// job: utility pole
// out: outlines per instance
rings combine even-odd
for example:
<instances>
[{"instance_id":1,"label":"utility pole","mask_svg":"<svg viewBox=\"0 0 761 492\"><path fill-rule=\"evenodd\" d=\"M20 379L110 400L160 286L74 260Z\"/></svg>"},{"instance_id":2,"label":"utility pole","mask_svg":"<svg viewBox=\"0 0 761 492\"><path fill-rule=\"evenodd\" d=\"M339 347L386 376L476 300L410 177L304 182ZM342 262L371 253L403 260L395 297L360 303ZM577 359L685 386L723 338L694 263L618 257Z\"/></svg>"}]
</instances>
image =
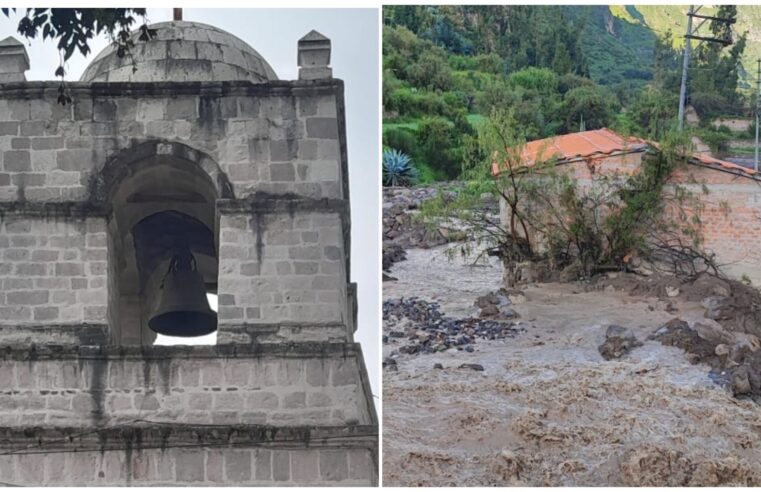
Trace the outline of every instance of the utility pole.
<instances>
[{"instance_id":1,"label":"utility pole","mask_svg":"<svg viewBox=\"0 0 761 492\"><path fill-rule=\"evenodd\" d=\"M698 15L697 13L701 6L696 7L691 5L688 10L687 16L688 16L687 28L685 36L685 45L683 59L683 69L681 81L678 118L678 128L681 132L684 127L684 123L689 63L692 48L691 43L692 38L703 41L718 43L727 46L732 44L731 36L724 38L719 38L700 36L695 35L700 28L706 21L719 22L730 26L736 22L736 19L722 18L705 15ZM693 30L693 18L698 18L703 20Z\"/></svg>"},{"instance_id":2,"label":"utility pole","mask_svg":"<svg viewBox=\"0 0 761 492\"><path fill-rule=\"evenodd\" d=\"M761 58L758 61L758 71L756 75L756 157L753 161L753 169L758 170L758 114L761 107Z\"/></svg>"},{"instance_id":3,"label":"utility pole","mask_svg":"<svg viewBox=\"0 0 761 492\"><path fill-rule=\"evenodd\" d=\"M689 62L691 51L692 19L693 20L692 14L694 14L695 10L693 6L690 6L688 13L687 28L685 36L685 45L683 57L683 70L681 80L679 105L678 116L678 130L681 132L684 126L685 104L687 85L687 78Z\"/></svg>"}]
</instances>

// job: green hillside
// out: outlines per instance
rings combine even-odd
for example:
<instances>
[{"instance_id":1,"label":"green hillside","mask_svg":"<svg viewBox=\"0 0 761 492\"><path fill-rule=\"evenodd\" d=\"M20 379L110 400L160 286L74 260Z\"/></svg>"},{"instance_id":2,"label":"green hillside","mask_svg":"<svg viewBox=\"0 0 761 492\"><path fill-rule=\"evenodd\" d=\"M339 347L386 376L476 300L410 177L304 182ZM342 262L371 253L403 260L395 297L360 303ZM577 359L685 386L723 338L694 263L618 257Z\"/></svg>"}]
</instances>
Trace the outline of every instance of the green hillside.
<instances>
[{"instance_id":1,"label":"green hillside","mask_svg":"<svg viewBox=\"0 0 761 492\"><path fill-rule=\"evenodd\" d=\"M414 6L386 6L383 10L383 145L409 155L425 179L456 178L466 163L484 158L477 146L480 128L495 111L508 113L518 137L529 140L604 127L657 140L675 128L682 60L683 34L686 22L686 6L564 6L560 5ZM717 116L746 116L752 103L747 68L761 48L751 27L761 15L761 6L721 6L700 11L735 18L734 44L726 48L716 43L694 43L687 101L700 116L701 127L692 129L719 154L726 152L728 140L746 136L728 129L716 130L710 124ZM700 33L708 36L726 26L708 21Z\"/></svg>"},{"instance_id":2,"label":"green hillside","mask_svg":"<svg viewBox=\"0 0 761 492\"><path fill-rule=\"evenodd\" d=\"M662 36L670 30L673 35L673 46L681 50L684 44L683 36L686 30L688 5L641 5L639 6L609 6L610 13L618 20L632 26L644 27L649 30L655 35ZM761 43L751 41L761 39L761 5L737 5L738 13L737 22L734 26L733 30L737 35L747 31L749 42L745 50L742 60L744 69L741 74L743 88L750 88L754 80L757 64L756 60L761 59ZM704 6L700 9L699 14L710 15L715 14L717 6ZM709 34L708 29L705 25L700 31ZM592 43L589 49L595 49Z\"/></svg>"}]
</instances>

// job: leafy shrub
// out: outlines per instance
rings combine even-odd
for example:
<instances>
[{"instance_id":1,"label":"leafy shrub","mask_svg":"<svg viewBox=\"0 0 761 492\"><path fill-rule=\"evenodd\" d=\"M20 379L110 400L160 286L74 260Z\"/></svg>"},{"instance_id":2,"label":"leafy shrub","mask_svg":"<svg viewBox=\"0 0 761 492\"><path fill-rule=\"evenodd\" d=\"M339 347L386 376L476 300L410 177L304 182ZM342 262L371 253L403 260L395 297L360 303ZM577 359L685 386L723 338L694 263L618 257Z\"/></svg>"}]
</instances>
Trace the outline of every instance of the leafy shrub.
<instances>
[{"instance_id":1,"label":"leafy shrub","mask_svg":"<svg viewBox=\"0 0 761 492\"><path fill-rule=\"evenodd\" d=\"M729 134L711 129L707 128L700 128L695 131L695 133L703 142L709 146L712 152L721 155L726 154L729 149L729 141L731 137L731 133Z\"/></svg>"},{"instance_id":2,"label":"leafy shrub","mask_svg":"<svg viewBox=\"0 0 761 492\"><path fill-rule=\"evenodd\" d=\"M659 139L665 135L674 125L676 120L678 104L678 98L675 94L655 89L649 88L640 92L638 96L629 107L627 113L628 118L633 124L635 132L644 137Z\"/></svg>"},{"instance_id":3,"label":"leafy shrub","mask_svg":"<svg viewBox=\"0 0 761 492\"><path fill-rule=\"evenodd\" d=\"M395 149L390 149L383 152L383 160L382 164L383 168L383 186L409 186L415 183L418 177L418 172L412 164L411 158L407 155Z\"/></svg>"},{"instance_id":4,"label":"leafy shrub","mask_svg":"<svg viewBox=\"0 0 761 492\"><path fill-rule=\"evenodd\" d=\"M556 92L558 85L558 77L551 69L531 67L512 73L509 77L509 84L513 87L519 87L530 90L534 90L542 94L548 94Z\"/></svg>"},{"instance_id":5,"label":"leafy shrub","mask_svg":"<svg viewBox=\"0 0 761 492\"><path fill-rule=\"evenodd\" d=\"M383 144L393 149L397 149L406 154L412 156L418 154L418 147L416 137L412 131L402 128L390 128L383 131Z\"/></svg>"},{"instance_id":6,"label":"leafy shrub","mask_svg":"<svg viewBox=\"0 0 761 492\"><path fill-rule=\"evenodd\" d=\"M453 127L448 120L438 117L424 119L418 129L418 141L420 154L428 165L434 169L439 170L449 178L457 177L461 169L462 161L458 159L457 152L452 150L457 148L458 141Z\"/></svg>"},{"instance_id":7,"label":"leafy shrub","mask_svg":"<svg viewBox=\"0 0 761 492\"><path fill-rule=\"evenodd\" d=\"M701 120L709 120L724 113L731 112L731 108L725 97L722 96L716 93L702 92L695 92L690 97L690 103L693 107Z\"/></svg>"},{"instance_id":8,"label":"leafy shrub","mask_svg":"<svg viewBox=\"0 0 761 492\"><path fill-rule=\"evenodd\" d=\"M396 111L401 116L408 116L417 117L425 115L446 115L449 109L441 96L432 92L420 91L409 88L401 88L392 91L385 103L385 109L388 111Z\"/></svg>"},{"instance_id":9,"label":"leafy shrub","mask_svg":"<svg viewBox=\"0 0 761 492\"><path fill-rule=\"evenodd\" d=\"M439 16L428 31L422 35L431 40L438 45L442 46L452 53L459 54L470 54L473 50L473 45L464 35L457 31L451 20L445 16Z\"/></svg>"},{"instance_id":10,"label":"leafy shrub","mask_svg":"<svg viewBox=\"0 0 761 492\"><path fill-rule=\"evenodd\" d=\"M563 75L558 78L557 89L561 94L564 94L570 90L578 87L594 85L594 82L590 79L572 73L568 73Z\"/></svg>"},{"instance_id":11,"label":"leafy shrub","mask_svg":"<svg viewBox=\"0 0 761 492\"><path fill-rule=\"evenodd\" d=\"M409 63L404 71L407 79L413 86L426 89L447 91L452 85L452 73L444 57L434 52L425 52L420 56L416 62Z\"/></svg>"},{"instance_id":12,"label":"leafy shrub","mask_svg":"<svg viewBox=\"0 0 761 492\"><path fill-rule=\"evenodd\" d=\"M615 100L611 93L605 88L598 86L582 86L571 90L564 96L565 131L569 133L579 130L580 123L583 119L587 130L599 129L610 125L613 121Z\"/></svg>"},{"instance_id":13,"label":"leafy shrub","mask_svg":"<svg viewBox=\"0 0 761 492\"><path fill-rule=\"evenodd\" d=\"M442 98L447 107L447 111L450 115L458 111L467 109L469 105L469 96L467 93L460 91L450 91L442 93Z\"/></svg>"},{"instance_id":14,"label":"leafy shrub","mask_svg":"<svg viewBox=\"0 0 761 492\"><path fill-rule=\"evenodd\" d=\"M481 54L474 56L453 55L449 57L449 64L453 70L462 71L474 71L492 74L504 74L505 64L501 57L495 53L488 54Z\"/></svg>"}]
</instances>

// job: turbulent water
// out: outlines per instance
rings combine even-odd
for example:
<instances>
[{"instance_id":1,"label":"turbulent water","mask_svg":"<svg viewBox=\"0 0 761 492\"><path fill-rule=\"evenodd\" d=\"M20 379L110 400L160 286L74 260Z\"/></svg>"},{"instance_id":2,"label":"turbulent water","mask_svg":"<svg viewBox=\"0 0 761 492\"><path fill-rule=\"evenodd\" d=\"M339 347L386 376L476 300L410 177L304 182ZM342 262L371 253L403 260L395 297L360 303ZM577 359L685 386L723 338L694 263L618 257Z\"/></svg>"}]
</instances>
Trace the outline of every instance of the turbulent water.
<instances>
[{"instance_id":1,"label":"turbulent water","mask_svg":"<svg viewBox=\"0 0 761 492\"><path fill-rule=\"evenodd\" d=\"M663 302L610 291L585 292L582 285L546 284L525 289L527 301L514 306L527 330L512 339L478 342L473 353L453 350L434 354L398 355L396 371L384 371L383 408L383 484L394 486L425 485L609 485L614 486L761 485L761 411L755 403L737 400L710 379L708 365L691 365L682 351L645 338L675 315L691 323L703 318L699 304L673 301L679 313L667 313ZM441 310L448 316L470 316L477 312L472 300L500 287L501 273L497 265L471 267L462 261L448 262L441 247L430 250L409 250L407 260L394 265L391 273L400 280L384 283L384 299L414 296L441 304ZM605 361L597 351L609 324L628 326L643 344L618 361ZM464 363L482 364L484 372L457 368ZM384 345L384 355L389 356L403 341ZM438 362L444 369L432 369Z\"/></svg>"}]
</instances>

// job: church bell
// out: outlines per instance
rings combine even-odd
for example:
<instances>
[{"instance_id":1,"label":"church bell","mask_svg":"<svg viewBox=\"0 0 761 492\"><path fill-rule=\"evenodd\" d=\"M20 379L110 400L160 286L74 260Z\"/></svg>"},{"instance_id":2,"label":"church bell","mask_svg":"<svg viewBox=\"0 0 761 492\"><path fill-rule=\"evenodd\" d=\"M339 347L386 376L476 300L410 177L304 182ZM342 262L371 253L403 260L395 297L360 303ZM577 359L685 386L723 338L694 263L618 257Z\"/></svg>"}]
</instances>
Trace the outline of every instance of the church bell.
<instances>
[{"instance_id":1,"label":"church bell","mask_svg":"<svg viewBox=\"0 0 761 492\"><path fill-rule=\"evenodd\" d=\"M189 250L175 253L170 262L168 271L162 283L159 306L149 320L150 329L160 334L178 337L191 337L204 335L214 332L217 328L217 315L210 307L207 299L204 281L202 275L198 272L195 259Z\"/></svg>"}]
</instances>

